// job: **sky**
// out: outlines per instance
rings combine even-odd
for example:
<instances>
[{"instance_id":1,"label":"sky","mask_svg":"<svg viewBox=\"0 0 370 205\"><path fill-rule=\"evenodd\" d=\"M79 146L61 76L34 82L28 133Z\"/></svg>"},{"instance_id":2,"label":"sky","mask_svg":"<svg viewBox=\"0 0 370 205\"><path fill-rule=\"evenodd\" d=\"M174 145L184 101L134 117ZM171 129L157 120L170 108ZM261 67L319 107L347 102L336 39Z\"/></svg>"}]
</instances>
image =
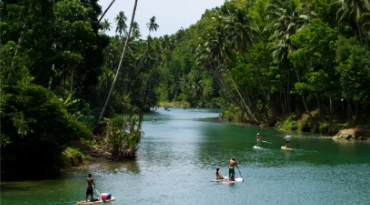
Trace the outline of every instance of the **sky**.
<instances>
[{"instance_id":1,"label":"sky","mask_svg":"<svg viewBox=\"0 0 370 205\"><path fill-rule=\"evenodd\" d=\"M151 37L158 37L166 35L166 34L171 35L175 33L182 28L186 29L191 25L196 23L199 20L206 9L211 9L224 4L225 0L138 0L137 11L136 9L135 20L139 25L142 39L149 35L149 31L146 24L149 22L150 18L154 16L156 17L156 21L159 26L157 30L150 33ZM108 19L111 25L110 31L106 31L107 34L111 36L115 35L116 25L114 19L120 11L124 12L127 18L127 26L130 22L135 0L116 0L103 19ZM99 0L99 3L102 7L102 13L109 5L112 0Z\"/></svg>"}]
</instances>

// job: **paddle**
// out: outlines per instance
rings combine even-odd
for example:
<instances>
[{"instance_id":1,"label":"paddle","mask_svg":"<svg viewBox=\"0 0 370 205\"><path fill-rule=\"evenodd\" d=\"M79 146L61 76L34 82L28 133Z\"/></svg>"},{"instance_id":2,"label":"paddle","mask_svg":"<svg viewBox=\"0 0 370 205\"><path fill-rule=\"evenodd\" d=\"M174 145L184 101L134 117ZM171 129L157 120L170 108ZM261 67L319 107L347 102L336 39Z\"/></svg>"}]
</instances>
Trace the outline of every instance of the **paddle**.
<instances>
[{"instance_id":1,"label":"paddle","mask_svg":"<svg viewBox=\"0 0 370 205\"><path fill-rule=\"evenodd\" d=\"M101 195L98 190L94 187L93 187L100 197L102 199L103 203L106 203L107 202L106 199L102 198Z\"/></svg>"},{"instance_id":2,"label":"paddle","mask_svg":"<svg viewBox=\"0 0 370 205\"><path fill-rule=\"evenodd\" d=\"M272 144L271 142L263 141L261 141L265 143Z\"/></svg>"},{"instance_id":3,"label":"paddle","mask_svg":"<svg viewBox=\"0 0 370 205\"><path fill-rule=\"evenodd\" d=\"M240 175L242 179L243 182L244 180L238 166L236 164L236 166L238 169Z\"/></svg>"}]
</instances>

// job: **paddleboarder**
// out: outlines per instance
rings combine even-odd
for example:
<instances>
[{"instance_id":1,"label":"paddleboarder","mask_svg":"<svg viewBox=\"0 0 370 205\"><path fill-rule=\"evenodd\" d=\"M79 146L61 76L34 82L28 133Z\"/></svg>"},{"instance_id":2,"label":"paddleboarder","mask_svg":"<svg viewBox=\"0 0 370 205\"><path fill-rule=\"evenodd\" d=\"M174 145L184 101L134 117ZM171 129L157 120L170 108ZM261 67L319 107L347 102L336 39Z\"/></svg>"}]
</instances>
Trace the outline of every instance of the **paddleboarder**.
<instances>
[{"instance_id":1,"label":"paddleboarder","mask_svg":"<svg viewBox=\"0 0 370 205\"><path fill-rule=\"evenodd\" d=\"M91 195L91 200L89 201L93 201L93 190L95 186L95 184L91 174L88 174L88 176L86 180L87 180L86 198L86 202L89 200L87 200L89 195Z\"/></svg>"},{"instance_id":2,"label":"paddleboarder","mask_svg":"<svg viewBox=\"0 0 370 205\"><path fill-rule=\"evenodd\" d=\"M235 157L232 157L229 162L229 180L234 181L235 181L235 171L234 167L236 166L237 168L237 164L235 160Z\"/></svg>"},{"instance_id":3,"label":"paddleboarder","mask_svg":"<svg viewBox=\"0 0 370 205\"><path fill-rule=\"evenodd\" d=\"M257 145L259 147L260 147L261 137L261 136L258 132L256 137Z\"/></svg>"},{"instance_id":4,"label":"paddleboarder","mask_svg":"<svg viewBox=\"0 0 370 205\"><path fill-rule=\"evenodd\" d=\"M287 133L287 135L283 138L285 138L286 146L286 148L289 148L290 143L291 139L291 137L289 133Z\"/></svg>"},{"instance_id":5,"label":"paddleboarder","mask_svg":"<svg viewBox=\"0 0 370 205\"><path fill-rule=\"evenodd\" d=\"M216 168L216 180L223 179L225 178L220 174L219 168Z\"/></svg>"}]
</instances>

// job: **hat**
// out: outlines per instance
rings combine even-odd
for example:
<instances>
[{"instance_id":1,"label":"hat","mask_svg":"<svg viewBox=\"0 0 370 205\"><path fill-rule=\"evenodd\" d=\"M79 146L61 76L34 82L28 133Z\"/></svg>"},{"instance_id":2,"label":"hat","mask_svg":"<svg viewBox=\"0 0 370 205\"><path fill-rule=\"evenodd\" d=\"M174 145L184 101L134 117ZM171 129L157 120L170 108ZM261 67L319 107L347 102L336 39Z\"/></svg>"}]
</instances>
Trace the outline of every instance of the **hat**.
<instances>
[{"instance_id":1,"label":"hat","mask_svg":"<svg viewBox=\"0 0 370 205\"><path fill-rule=\"evenodd\" d=\"M258 132L257 135L260 135Z\"/></svg>"}]
</instances>

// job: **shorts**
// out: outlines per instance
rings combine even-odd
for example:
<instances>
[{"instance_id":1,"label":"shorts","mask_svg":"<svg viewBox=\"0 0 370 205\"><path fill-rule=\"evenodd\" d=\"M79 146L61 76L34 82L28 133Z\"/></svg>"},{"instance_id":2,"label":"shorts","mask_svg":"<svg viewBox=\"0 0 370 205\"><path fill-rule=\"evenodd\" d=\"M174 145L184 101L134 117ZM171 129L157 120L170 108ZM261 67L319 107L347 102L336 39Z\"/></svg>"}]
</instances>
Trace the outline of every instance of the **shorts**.
<instances>
[{"instance_id":1,"label":"shorts","mask_svg":"<svg viewBox=\"0 0 370 205\"><path fill-rule=\"evenodd\" d=\"M234 168L229 168L229 176L235 176L235 172Z\"/></svg>"},{"instance_id":2,"label":"shorts","mask_svg":"<svg viewBox=\"0 0 370 205\"><path fill-rule=\"evenodd\" d=\"M87 197L89 195L93 196L93 189L91 188L87 188L86 193Z\"/></svg>"},{"instance_id":3,"label":"shorts","mask_svg":"<svg viewBox=\"0 0 370 205\"><path fill-rule=\"evenodd\" d=\"M258 139L257 138L257 142L260 142L262 140Z\"/></svg>"},{"instance_id":4,"label":"shorts","mask_svg":"<svg viewBox=\"0 0 370 205\"><path fill-rule=\"evenodd\" d=\"M289 142L291 141L286 141L287 144L291 143Z\"/></svg>"}]
</instances>

